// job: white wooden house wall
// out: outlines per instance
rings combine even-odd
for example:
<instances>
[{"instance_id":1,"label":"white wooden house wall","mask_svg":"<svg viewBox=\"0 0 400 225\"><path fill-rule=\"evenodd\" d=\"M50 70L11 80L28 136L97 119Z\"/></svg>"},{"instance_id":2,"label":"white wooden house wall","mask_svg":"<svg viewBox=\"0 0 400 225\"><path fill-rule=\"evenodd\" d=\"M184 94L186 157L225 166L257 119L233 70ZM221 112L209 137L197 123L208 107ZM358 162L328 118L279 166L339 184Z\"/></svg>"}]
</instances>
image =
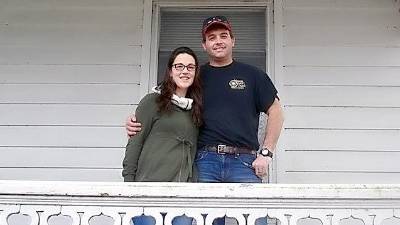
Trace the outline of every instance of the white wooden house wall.
<instances>
[{"instance_id":1,"label":"white wooden house wall","mask_svg":"<svg viewBox=\"0 0 400 225\"><path fill-rule=\"evenodd\" d=\"M125 144L127 139L122 126L126 117L133 109L139 98L139 89L142 36L143 0L68 0L43 0L33 1L15 0L11 1L0 0L0 179L71 180L106 181L122 181L120 173Z\"/></svg>"},{"instance_id":2,"label":"white wooden house wall","mask_svg":"<svg viewBox=\"0 0 400 225\"><path fill-rule=\"evenodd\" d=\"M52 1L0 0L0 179L120 181L121 164L126 140L123 125L125 117L133 110L147 84L142 76L142 50L143 36L150 38L149 28L143 27L145 0L88 0ZM282 25L282 33L277 34L275 54L280 57L277 61L285 67L276 67L276 77L286 115L285 130L281 139L276 160L276 181L282 183L388 183L400 181L400 140L400 16L394 0L277 0L275 22Z\"/></svg>"},{"instance_id":3,"label":"white wooden house wall","mask_svg":"<svg viewBox=\"0 0 400 225\"><path fill-rule=\"evenodd\" d=\"M282 47L284 97L286 117L284 138L278 161L278 183L400 183L400 177L400 92L400 15L396 1L388 0L285 0L283 10L283 34Z\"/></svg>"}]
</instances>

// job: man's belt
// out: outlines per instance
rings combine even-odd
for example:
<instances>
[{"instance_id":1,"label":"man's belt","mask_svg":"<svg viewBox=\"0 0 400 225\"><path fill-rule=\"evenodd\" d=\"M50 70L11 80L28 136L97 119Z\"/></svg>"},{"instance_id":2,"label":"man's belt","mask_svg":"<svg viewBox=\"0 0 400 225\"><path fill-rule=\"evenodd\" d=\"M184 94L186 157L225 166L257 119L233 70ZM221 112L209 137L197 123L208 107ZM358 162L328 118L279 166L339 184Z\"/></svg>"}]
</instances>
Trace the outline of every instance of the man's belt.
<instances>
[{"instance_id":1,"label":"man's belt","mask_svg":"<svg viewBox=\"0 0 400 225\"><path fill-rule=\"evenodd\" d=\"M252 154L256 155L258 153L254 150L249 148L239 147L230 146L224 145L219 145L215 146L208 146L206 147L209 151L213 151L219 154Z\"/></svg>"}]
</instances>

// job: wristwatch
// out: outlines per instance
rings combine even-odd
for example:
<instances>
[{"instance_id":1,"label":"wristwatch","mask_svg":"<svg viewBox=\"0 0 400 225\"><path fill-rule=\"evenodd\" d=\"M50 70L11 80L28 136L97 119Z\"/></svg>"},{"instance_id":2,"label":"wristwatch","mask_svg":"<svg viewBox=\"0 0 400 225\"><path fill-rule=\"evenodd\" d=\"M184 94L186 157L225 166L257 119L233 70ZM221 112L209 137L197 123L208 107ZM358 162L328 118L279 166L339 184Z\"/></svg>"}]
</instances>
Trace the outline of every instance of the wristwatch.
<instances>
[{"instance_id":1,"label":"wristwatch","mask_svg":"<svg viewBox=\"0 0 400 225\"><path fill-rule=\"evenodd\" d=\"M273 158L273 153L267 148L261 148L263 149L259 150L259 154L265 157L268 157Z\"/></svg>"}]
</instances>

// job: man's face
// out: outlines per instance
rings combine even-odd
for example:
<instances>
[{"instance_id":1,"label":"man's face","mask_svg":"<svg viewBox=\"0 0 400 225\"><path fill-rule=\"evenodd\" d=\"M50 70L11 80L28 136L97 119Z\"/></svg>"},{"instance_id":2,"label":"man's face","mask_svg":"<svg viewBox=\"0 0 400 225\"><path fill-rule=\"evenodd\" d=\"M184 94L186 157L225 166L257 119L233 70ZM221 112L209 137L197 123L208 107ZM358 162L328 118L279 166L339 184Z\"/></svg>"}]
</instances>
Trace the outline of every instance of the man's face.
<instances>
[{"instance_id":1,"label":"man's face","mask_svg":"<svg viewBox=\"0 0 400 225\"><path fill-rule=\"evenodd\" d=\"M205 33L205 40L202 44L203 48L207 53L209 57L211 62L221 62L228 61L230 62L232 58L232 47L233 49L235 43L235 39L231 37L228 30L224 28L220 27L222 28L217 28L211 29Z\"/></svg>"}]
</instances>

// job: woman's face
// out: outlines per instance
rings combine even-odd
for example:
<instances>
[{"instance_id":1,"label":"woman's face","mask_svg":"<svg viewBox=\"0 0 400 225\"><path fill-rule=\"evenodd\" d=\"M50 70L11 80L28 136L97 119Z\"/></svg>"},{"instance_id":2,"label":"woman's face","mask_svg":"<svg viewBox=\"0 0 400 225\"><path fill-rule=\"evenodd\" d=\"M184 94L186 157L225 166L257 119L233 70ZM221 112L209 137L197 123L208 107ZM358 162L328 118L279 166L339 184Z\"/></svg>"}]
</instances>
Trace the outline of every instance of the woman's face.
<instances>
[{"instance_id":1,"label":"woman's face","mask_svg":"<svg viewBox=\"0 0 400 225\"><path fill-rule=\"evenodd\" d=\"M175 83L177 87L176 90L176 94L182 97L186 95L187 90L192 84L193 83L196 71L196 67L195 60L191 55L184 53L182 53L177 56L174 61L172 67L170 75Z\"/></svg>"}]
</instances>

